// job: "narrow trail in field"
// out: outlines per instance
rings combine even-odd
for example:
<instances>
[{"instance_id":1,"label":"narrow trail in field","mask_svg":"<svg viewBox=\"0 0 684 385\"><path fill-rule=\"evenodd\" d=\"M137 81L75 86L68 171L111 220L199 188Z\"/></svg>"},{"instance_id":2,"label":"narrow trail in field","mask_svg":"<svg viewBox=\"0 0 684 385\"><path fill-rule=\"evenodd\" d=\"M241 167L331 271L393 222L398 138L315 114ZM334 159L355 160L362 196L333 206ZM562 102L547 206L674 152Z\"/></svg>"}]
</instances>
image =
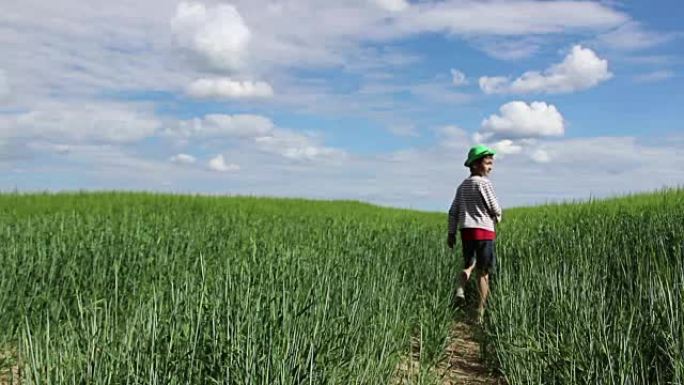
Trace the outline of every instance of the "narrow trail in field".
<instances>
[{"instance_id":1,"label":"narrow trail in field","mask_svg":"<svg viewBox=\"0 0 684 385\"><path fill-rule=\"evenodd\" d=\"M449 385L463 384L468 385L495 385L504 384L504 381L491 375L480 360L480 346L475 337L477 327L464 320L455 320L451 325L442 360L427 372L421 372L419 360L420 356L420 342L416 339L412 340L412 351L409 357L403 358L396 369L394 378L391 382L392 385L402 385L415 384L420 382L421 377L429 377L438 384Z\"/></svg>"},{"instance_id":2,"label":"narrow trail in field","mask_svg":"<svg viewBox=\"0 0 684 385\"><path fill-rule=\"evenodd\" d=\"M0 385L20 385L20 378L19 367L16 362L16 358L17 354L11 351L4 351L0 350Z\"/></svg>"},{"instance_id":3,"label":"narrow trail in field","mask_svg":"<svg viewBox=\"0 0 684 385\"><path fill-rule=\"evenodd\" d=\"M497 379L491 376L483 364L480 359L480 346L475 337L476 328L463 321L454 321L451 327L445 352L445 360L437 366L437 370L440 374L442 379L441 384L488 384L498 384L503 383Z\"/></svg>"}]
</instances>

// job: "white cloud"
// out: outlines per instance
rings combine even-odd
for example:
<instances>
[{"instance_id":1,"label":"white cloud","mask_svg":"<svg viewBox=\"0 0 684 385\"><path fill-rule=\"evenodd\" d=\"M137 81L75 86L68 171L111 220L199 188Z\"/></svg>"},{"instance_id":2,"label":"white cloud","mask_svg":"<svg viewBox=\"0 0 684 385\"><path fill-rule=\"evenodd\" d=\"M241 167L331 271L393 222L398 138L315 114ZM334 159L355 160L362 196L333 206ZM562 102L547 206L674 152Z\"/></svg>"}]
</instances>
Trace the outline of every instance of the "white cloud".
<instances>
[{"instance_id":1,"label":"white cloud","mask_svg":"<svg viewBox=\"0 0 684 385\"><path fill-rule=\"evenodd\" d=\"M488 94L503 92L509 88L509 78L501 76L496 76L490 77L484 76L479 78L479 85L482 91Z\"/></svg>"},{"instance_id":2,"label":"white cloud","mask_svg":"<svg viewBox=\"0 0 684 385\"><path fill-rule=\"evenodd\" d=\"M499 108L500 115L494 114L483 120L481 130L478 137L480 140L507 139L533 138L555 136L562 136L564 133L564 120L562 116L555 106L542 102L533 102L529 104L522 101L515 101L504 104Z\"/></svg>"},{"instance_id":3,"label":"white cloud","mask_svg":"<svg viewBox=\"0 0 684 385\"><path fill-rule=\"evenodd\" d=\"M407 123L403 123L399 124L391 124L386 127L387 130L393 134L398 136L409 137L416 137L420 136L420 135L415 125Z\"/></svg>"},{"instance_id":4,"label":"white cloud","mask_svg":"<svg viewBox=\"0 0 684 385\"><path fill-rule=\"evenodd\" d=\"M180 153L179 154L172 156L169 160L174 163L185 164L192 164L196 162L196 158L193 156L188 154Z\"/></svg>"},{"instance_id":5,"label":"white cloud","mask_svg":"<svg viewBox=\"0 0 684 385\"><path fill-rule=\"evenodd\" d=\"M254 82L250 81L239 81L228 78L203 78L195 81L188 86L186 93L191 96L197 98L214 98L218 99L222 98L235 99L247 99L268 98L273 96L273 89L268 83L261 81Z\"/></svg>"},{"instance_id":6,"label":"white cloud","mask_svg":"<svg viewBox=\"0 0 684 385\"><path fill-rule=\"evenodd\" d=\"M577 173L589 173L597 171L591 165L596 163L596 156L600 155L603 171L615 175L639 168L649 163L649 167L656 165L659 152L655 147L639 144L635 137L585 137L583 138L572 138L545 142L542 149L549 157L553 156L553 163L559 167L568 170L582 170ZM661 148L670 147L666 145Z\"/></svg>"},{"instance_id":7,"label":"white cloud","mask_svg":"<svg viewBox=\"0 0 684 385\"><path fill-rule=\"evenodd\" d=\"M163 3L167 0L149 0L134 7L127 1L100 3L96 6L84 7L82 2L75 0L63 0L52 2L27 0L19 2L9 2L0 16L0 45L9 52L17 52L12 55L0 55L0 65L10 78L13 108L28 110L47 102L79 99L90 102L105 95L109 97L122 90L133 92L144 90L173 90L183 86L193 78L193 72L173 57L169 32L169 22L175 4Z\"/></svg>"},{"instance_id":8,"label":"white cloud","mask_svg":"<svg viewBox=\"0 0 684 385\"><path fill-rule=\"evenodd\" d=\"M302 161L325 160L342 160L346 155L345 151L321 145L314 134L303 134L287 129L276 127L270 119L259 115L241 114L232 115L220 114L209 114L204 117L181 121L172 124L164 131L164 135L172 138L184 140L186 144L190 139L222 138L239 140L239 147L246 151L255 150L278 155L285 158Z\"/></svg>"},{"instance_id":9,"label":"white cloud","mask_svg":"<svg viewBox=\"0 0 684 385\"><path fill-rule=\"evenodd\" d=\"M425 58L417 53L410 53L394 47L390 45L370 45L358 49L349 56L344 64L345 70L359 73L366 78L381 79L390 79L394 75L388 70L391 68L397 68L406 67L410 65L415 65Z\"/></svg>"},{"instance_id":10,"label":"white cloud","mask_svg":"<svg viewBox=\"0 0 684 385\"><path fill-rule=\"evenodd\" d=\"M416 2L399 12L387 12L372 1L322 2L318 0L306 0L282 2L246 0L233 0L230 6L213 1L180 3L169 0L150 0L133 6L127 1L100 3L95 7L84 7L79 0L61 0L57 2L26 0L21 5L9 6L0 36L0 44L17 55L0 55L0 66L13 76L10 83L22 86L12 90L12 100L29 109L39 99L53 100L55 95L91 100L95 95L110 94L122 90L137 92L141 90L172 91L183 89L195 79L206 76L207 65L215 70L235 71L258 78L266 76L280 88L279 80L290 75L289 69L316 66L339 66L346 69L356 64L383 61L381 50L369 60L358 60L371 45L424 33L437 33L470 40L485 36L499 37L579 31L598 31L617 26L629 20L627 16L605 4L576 1L550 2L542 5L529 1L479 3L450 0L439 2ZM389 65L402 65L414 59L397 50L391 56ZM179 60L177 47L192 60ZM279 95L291 95L290 88L283 88ZM395 7L402 8L403 1L394 1ZM293 104L283 96L278 102Z\"/></svg>"},{"instance_id":11,"label":"white cloud","mask_svg":"<svg viewBox=\"0 0 684 385\"><path fill-rule=\"evenodd\" d=\"M36 190L75 189L117 189L155 191L165 190L180 193L240 194L331 199L357 199L379 204L446 212L460 179L467 177L467 169L462 165L468 148L444 148L437 146L410 149L379 155L349 156L340 167L331 167L325 162L285 162L269 153L251 152L245 156L230 154L234 163L249 165L249 172L230 174L231 178L219 178L208 168L179 167L168 162L155 162L138 157L111 146L91 146L91 149L75 147L70 155L58 159L69 163L50 164L13 160L10 166L23 172L22 176L10 173L6 178L0 178L0 189ZM492 180L504 208L562 200L581 199L652 190L668 186L684 185L684 153L680 151L683 137L668 138L656 137L643 144L631 137L578 138L546 141L529 149L545 151L551 160L543 165L526 156L508 156L497 161ZM601 167L596 167L596 158L586 154L601 154ZM165 187L169 181L174 188Z\"/></svg>"},{"instance_id":12,"label":"white cloud","mask_svg":"<svg viewBox=\"0 0 684 385\"><path fill-rule=\"evenodd\" d=\"M302 161L327 160L342 160L347 155L344 151L337 149L320 145L310 136L304 135L287 130L280 129L271 135L256 138L255 141L257 145L261 150L280 155L288 159Z\"/></svg>"},{"instance_id":13,"label":"white cloud","mask_svg":"<svg viewBox=\"0 0 684 385\"><path fill-rule=\"evenodd\" d=\"M313 133L304 134L288 129L276 127L270 119L259 115L241 114L232 115L220 114L209 114L203 117L180 121L169 125L163 134L168 137L181 140L185 146L193 139L222 138L233 140L229 143L244 152L256 151L277 155L288 159L302 161L325 160L342 160L347 154L342 150L325 146L319 143L319 138Z\"/></svg>"},{"instance_id":14,"label":"white cloud","mask_svg":"<svg viewBox=\"0 0 684 385\"><path fill-rule=\"evenodd\" d=\"M578 1L549 2L529 1L494 2L454 1L443 1L445 2L424 3L420 4L418 13L397 21L405 25L396 27L421 31L436 31L445 30L450 33L462 35L517 35L555 33L575 29L594 29L614 26L627 20L627 16L598 3Z\"/></svg>"},{"instance_id":15,"label":"white cloud","mask_svg":"<svg viewBox=\"0 0 684 385\"><path fill-rule=\"evenodd\" d=\"M469 84L465 74L462 71L454 69L451 69L452 83L454 86L458 87Z\"/></svg>"},{"instance_id":16,"label":"white cloud","mask_svg":"<svg viewBox=\"0 0 684 385\"><path fill-rule=\"evenodd\" d=\"M666 186L673 187L684 184L684 170L677 166L684 159L684 155L674 143L644 143L633 137L586 137L548 141L531 149L532 157L509 157L497 163L494 178L497 189L498 196L515 204L529 204L563 200L574 200L601 197L660 189ZM662 156L671 157L675 164L662 166ZM596 167L596 154L600 154L601 167Z\"/></svg>"},{"instance_id":17,"label":"white cloud","mask_svg":"<svg viewBox=\"0 0 684 385\"><path fill-rule=\"evenodd\" d=\"M213 171L222 172L231 172L240 170L240 166L236 164L231 163L227 164L222 154L220 154L208 161L208 168Z\"/></svg>"},{"instance_id":18,"label":"white cloud","mask_svg":"<svg viewBox=\"0 0 684 385\"><path fill-rule=\"evenodd\" d=\"M408 90L417 97L425 99L431 102L443 104L450 106L459 104L463 104L472 100L473 95L465 92L455 90L442 82L428 82L420 84L416 84L408 86Z\"/></svg>"},{"instance_id":19,"label":"white cloud","mask_svg":"<svg viewBox=\"0 0 684 385\"><path fill-rule=\"evenodd\" d=\"M54 146L54 150L56 153L63 154L69 154L67 153L71 152L71 146L62 144L58 144Z\"/></svg>"},{"instance_id":20,"label":"white cloud","mask_svg":"<svg viewBox=\"0 0 684 385\"><path fill-rule=\"evenodd\" d=\"M435 130L438 136L440 146L452 149L466 149L471 143L468 133L460 127L455 125L449 125L440 127Z\"/></svg>"},{"instance_id":21,"label":"white cloud","mask_svg":"<svg viewBox=\"0 0 684 385\"><path fill-rule=\"evenodd\" d=\"M221 70L241 70L245 64L251 33L244 20L235 6L228 4L220 4L207 8L204 4L195 2L182 2L178 4L175 16L170 20L171 28L180 47L187 49L197 55L213 68Z\"/></svg>"},{"instance_id":22,"label":"white cloud","mask_svg":"<svg viewBox=\"0 0 684 385\"><path fill-rule=\"evenodd\" d=\"M480 36L523 37L530 33L592 32L620 24L629 18L602 2L568 1L539 3L527 1L505 2L446 1L434 2L418 1L397 14L386 12L369 1L337 2L308 1L274 2L234 0L235 7L249 36L246 43L211 50L193 40L208 24L196 23L183 37L175 30L177 42L197 59L218 69L256 71L254 79L269 79L284 99L291 96L291 87L280 93L283 77L296 78L289 69L321 65L343 65L353 62L366 42L389 41L427 31L470 40ZM154 188L171 175L179 178L178 188L188 191L207 191L366 199L379 203L437 209L449 203L453 179L443 177L461 166L469 138L454 128L449 149L433 148L405 152L402 160L392 164L375 156L348 156L342 168L321 167L321 162L283 162L282 157L321 159L326 147L316 136L302 135L303 141L281 141L281 130L268 120L263 129L226 127L205 117L199 119L200 129L188 128L189 136L210 134L242 138L229 159L251 169L244 179L216 178L206 170L175 166L163 158L163 165L139 159L127 160L121 150L94 148L63 178L56 178L47 162L16 164L41 183L62 183L67 189L91 186L83 175L96 175L111 188L131 188L131 178L141 181L132 187ZM93 100L92 95L108 95L119 90L181 90L195 79L210 76L171 57L169 21L174 15L176 2L150 0L132 5L129 1L100 3L93 7L84 7L81 1L63 0L56 2L25 0L2 15L0 42L13 55L0 55L0 66L11 75L12 97L21 92L26 110L47 110L34 101L58 96ZM558 160L564 169L551 164L538 168L525 156L511 156L496 166L522 165L494 175L504 201L519 203L534 200L525 194L534 193L543 198L559 192L569 197L587 196L586 190L612 191L660 187L659 180L683 182L679 147L620 146L610 160L621 167L646 159L639 170L612 179L586 161L576 168L572 159L581 160L590 139L573 144L576 155L554 152L563 149L564 140L546 149L546 159ZM302 106L326 104L335 112L330 92L311 93L297 102ZM63 128L38 133L31 128L25 135L76 140ZM416 185L430 186L427 197L412 198ZM344 101L356 102L357 110L364 114L369 107L352 95ZM567 177L585 169L597 175L578 180ZM514 54L522 57L537 48L520 44ZM380 100L385 110L396 111L397 104L386 102L389 98ZM216 8L214 0L204 7L209 19ZM62 161L79 156L81 149L74 148ZM662 164L662 156L674 156L672 167ZM302 89L304 83L298 79L286 85ZM146 119L153 115L134 111L135 117ZM3 121L0 138L10 133ZM509 139L512 146L523 146L519 139ZM4 178L7 185L23 181ZM613 148L615 142L608 140L602 145ZM234 50L235 56L218 54ZM87 141L101 139L87 135ZM520 180L534 180L521 186ZM80 185L68 185L76 179ZM270 138L257 143L256 138ZM195 120L185 121L192 127ZM442 79L444 89L450 86Z\"/></svg>"},{"instance_id":23,"label":"white cloud","mask_svg":"<svg viewBox=\"0 0 684 385\"><path fill-rule=\"evenodd\" d=\"M641 83L650 83L657 82L669 79L675 76L674 72L670 70L659 70L647 73L638 75L634 77L634 81Z\"/></svg>"},{"instance_id":24,"label":"white cloud","mask_svg":"<svg viewBox=\"0 0 684 385\"><path fill-rule=\"evenodd\" d=\"M576 44L562 62L553 65L542 73L535 71L528 71L510 83L508 78L498 76L494 77L483 77L479 78L480 88L486 93L536 93L540 92L553 93L565 93L588 89L613 76L608 70L607 60L599 58L592 50Z\"/></svg>"},{"instance_id":25,"label":"white cloud","mask_svg":"<svg viewBox=\"0 0 684 385\"><path fill-rule=\"evenodd\" d=\"M155 134L162 123L149 113L117 104L97 104L71 105L54 103L49 105L45 105L29 112L13 115L0 115L0 137L17 139L38 140L49 140L72 143L129 143L138 141Z\"/></svg>"},{"instance_id":26,"label":"white cloud","mask_svg":"<svg viewBox=\"0 0 684 385\"><path fill-rule=\"evenodd\" d=\"M628 51L644 49L650 48L659 45L663 44L677 37L677 35L672 33L662 33L645 30L640 23L634 21L630 21L609 32L603 34L598 37L598 42L611 48Z\"/></svg>"},{"instance_id":27,"label":"white cloud","mask_svg":"<svg viewBox=\"0 0 684 385\"><path fill-rule=\"evenodd\" d=\"M186 138L197 137L202 138L221 137L251 138L266 135L274 129L274 123L269 119L260 115L242 114L229 115L225 114L209 114L201 118L196 118L189 120L179 121L178 123L167 128L164 132L167 136L179 138Z\"/></svg>"},{"instance_id":28,"label":"white cloud","mask_svg":"<svg viewBox=\"0 0 684 385\"><path fill-rule=\"evenodd\" d=\"M540 38L536 36L531 37L529 36L510 38L509 37L484 37L471 39L471 44L484 52L491 57L502 60L517 60L531 56L537 52L541 44Z\"/></svg>"},{"instance_id":29,"label":"white cloud","mask_svg":"<svg viewBox=\"0 0 684 385\"><path fill-rule=\"evenodd\" d=\"M524 150L522 146L509 139L505 139L495 143L491 146L497 153L505 155L512 154L517 154Z\"/></svg>"},{"instance_id":30,"label":"white cloud","mask_svg":"<svg viewBox=\"0 0 684 385\"><path fill-rule=\"evenodd\" d=\"M9 96L10 92L9 82L8 81L5 73L4 70L0 69L0 101L1 101Z\"/></svg>"},{"instance_id":31,"label":"white cloud","mask_svg":"<svg viewBox=\"0 0 684 385\"><path fill-rule=\"evenodd\" d=\"M538 163L548 163L551 159L550 155L549 154L546 150L542 149L537 149L530 156L532 160Z\"/></svg>"},{"instance_id":32,"label":"white cloud","mask_svg":"<svg viewBox=\"0 0 684 385\"><path fill-rule=\"evenodd\" d=\"M481 2L452 0L436 2L418 2L412 5L403 0L384 0L321 2L317 0L263 3L258 1L236 0L234 3L250 33L249 46L249 68L260 73L276 67L335 66L353 62L356 55L367 42L394 41L405 37L426 33L437 33L473 39L483 36L497 37L554 34L572 31L602 30L619 25L628 20L627 16L602 4L579 1L547 2L529 1L501 2Z\"/></svg>"},{"instance_id":33,"label":"white cloud","mask_svg":"<svg viewBox=\"0 0 684 385\"><path fill-rule=\"evenodd\" d=\"M395 12L403 11L409 7L409 3L405 0L372 0L375 4L379 6L383 9L388 11Z\"/></svg>"}]
</instances>

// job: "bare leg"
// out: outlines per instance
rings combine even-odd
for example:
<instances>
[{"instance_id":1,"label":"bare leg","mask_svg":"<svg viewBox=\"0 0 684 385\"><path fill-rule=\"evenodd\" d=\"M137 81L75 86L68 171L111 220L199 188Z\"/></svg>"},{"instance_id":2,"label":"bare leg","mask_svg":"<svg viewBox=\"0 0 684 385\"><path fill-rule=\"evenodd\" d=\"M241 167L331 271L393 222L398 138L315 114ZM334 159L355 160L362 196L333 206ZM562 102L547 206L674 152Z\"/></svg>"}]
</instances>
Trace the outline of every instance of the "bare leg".
<instances>
[{"instance_id":1,"label":"bare leg","mask_svg":"<svg viewBox=\"0 0 684 385\"><path fill-rule=\"evenodd\" d=\"M482 322L483 319L485 306L489 292L489 277L488 273L480 273L479 278L480 303L479 306L479 322Z\"/></svg>"},{"instance_id":2,"label":"bare leg","mask_svg":"<svg viewBox=\"0 0 684 385\"><path fill-rule=\"evenodd\" d=\"M473 260L473 263L462 271L458 278L458 283L456 287L456 291L455 291L453 300L455 306L460 306L464 304L465 300L464 288L471 275L473 270L475 267L475 263Z\"/></svg>"},{"instance_id":3,"label":"bare leg","mask_svg":"<svg viewBox=\"0 0 684 385\"><path fill-rule=\"evenodd\" d=\"M475 267L476 263L474 261L470 266L464 269L461 275L460 280L460 288L464 288L471 275L473 270Z\"/></svg>"}]
</instances>

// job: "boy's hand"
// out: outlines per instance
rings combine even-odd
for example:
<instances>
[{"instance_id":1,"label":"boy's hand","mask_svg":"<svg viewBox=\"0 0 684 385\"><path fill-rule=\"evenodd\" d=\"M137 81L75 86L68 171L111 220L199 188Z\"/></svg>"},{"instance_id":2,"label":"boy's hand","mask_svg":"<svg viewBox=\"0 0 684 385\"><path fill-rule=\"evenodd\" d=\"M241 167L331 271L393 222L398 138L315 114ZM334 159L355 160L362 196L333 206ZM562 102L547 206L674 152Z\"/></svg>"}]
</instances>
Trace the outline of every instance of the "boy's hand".
<instances>
[{"instance_id":1,"label":"boy's hand","mask_svg":"<svg viewBox=\"0 0 684 385\"><path fill-rule=\"evenodd\" d=\"M447 244L450 249L453 249L456 239L455 234L451 233L449 233L447 239Z\"/></svg>"}]
</instances>

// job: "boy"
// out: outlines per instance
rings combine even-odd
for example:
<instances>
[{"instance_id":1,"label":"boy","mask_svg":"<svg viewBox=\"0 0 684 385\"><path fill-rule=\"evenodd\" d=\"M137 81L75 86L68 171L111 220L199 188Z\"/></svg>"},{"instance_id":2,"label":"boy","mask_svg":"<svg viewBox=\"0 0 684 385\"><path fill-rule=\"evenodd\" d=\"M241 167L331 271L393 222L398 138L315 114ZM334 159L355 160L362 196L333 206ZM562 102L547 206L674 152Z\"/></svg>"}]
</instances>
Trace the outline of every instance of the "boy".
<instances>
[{"instance_id":1,"label":"boy","mask_svg":"<svg viewBox=\"0 0 684 385\"><path fill-rule=\"evenodd\" d=\"M479 321L482 321L486 301L489 291L489 274L494 272L496 261L494 245L495 235L495 225L501 221L502 211L495 195L492 183L487 178L493 168L495 151L483 145L477 145L470 149L465 165L470 169L470 176L461 183L457 190L456 194L449 211L449 222L447 244L452 250L456 240L456 232L460 229L464 263L464 269L460 276L454 299L457 305L461 305L465 302L464 287L476 266L479 278L478 285L480 293L479 313Z\"/></svg>"}]
</instances>

